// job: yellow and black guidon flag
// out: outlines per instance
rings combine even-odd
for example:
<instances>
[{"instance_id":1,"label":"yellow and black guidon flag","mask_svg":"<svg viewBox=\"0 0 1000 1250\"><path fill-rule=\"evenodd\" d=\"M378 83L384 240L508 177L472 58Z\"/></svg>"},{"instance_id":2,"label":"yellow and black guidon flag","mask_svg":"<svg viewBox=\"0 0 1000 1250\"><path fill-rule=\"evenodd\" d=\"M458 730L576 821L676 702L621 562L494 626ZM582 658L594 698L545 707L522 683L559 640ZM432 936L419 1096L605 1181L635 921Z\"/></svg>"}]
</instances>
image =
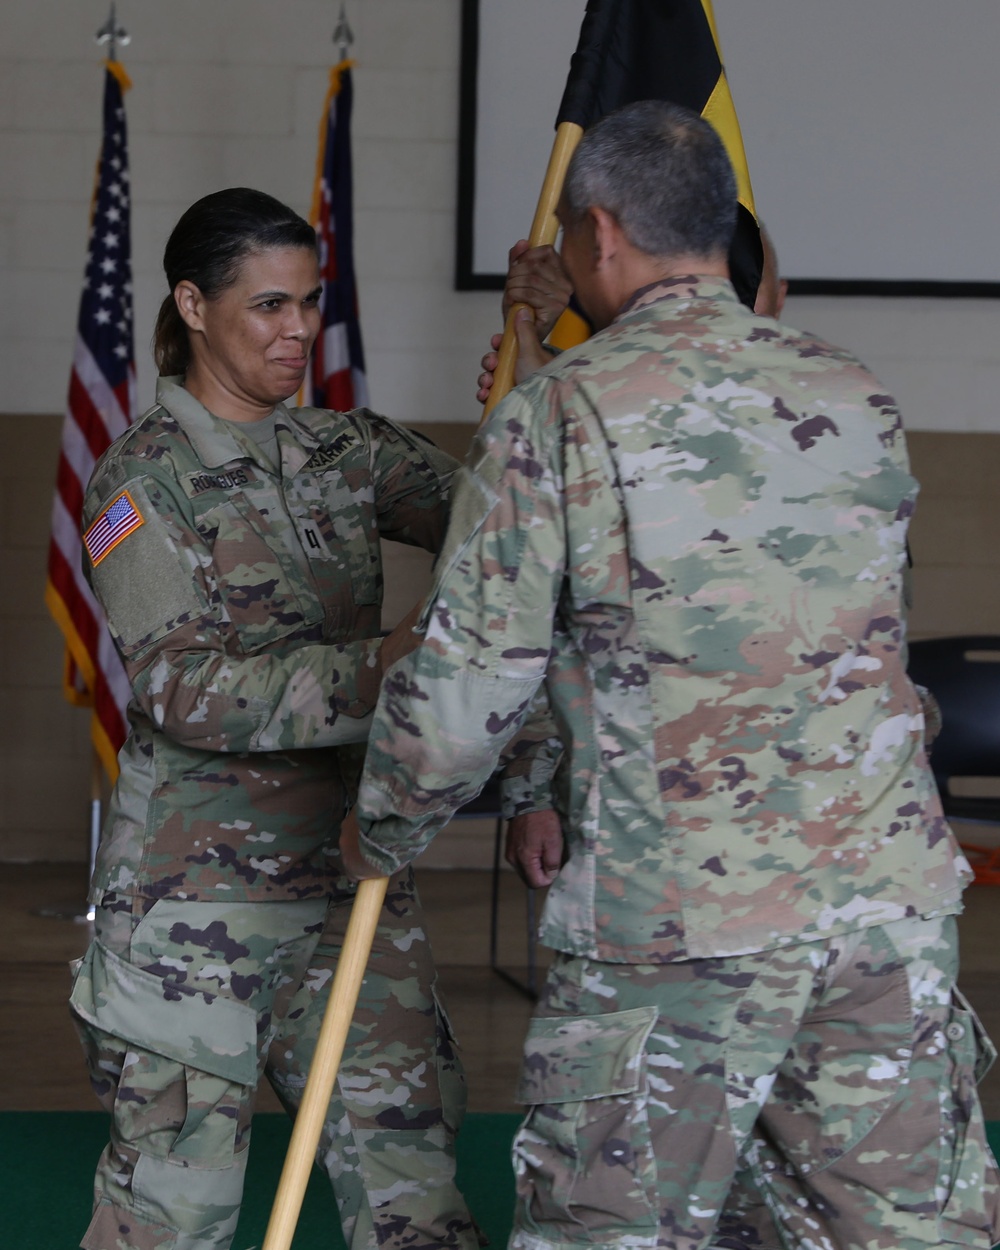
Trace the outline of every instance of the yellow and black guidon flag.
<instances>
[{"instance_id":1,"label":"yellow and black guidon flag","mask_svg":"<svg viewBox=\"0 0 1000 1250\"><path fill-rule=\"evenodd\" d=\"M660 99L679 104L706 118L720 134L735 172L740 212L729 257L732 281L741 301L753 308L761 275L763 256L752 191L740 129L721 58L711 0L588 0L576 52L573 57L556 124L573 121L586 129L612 110L637 100ZM567 347L587 336L578 332L570 343L562 319L551 337L556 346ZM569 323L573 315L571 310L563 318Z\"/></svg>"}]
</instances>

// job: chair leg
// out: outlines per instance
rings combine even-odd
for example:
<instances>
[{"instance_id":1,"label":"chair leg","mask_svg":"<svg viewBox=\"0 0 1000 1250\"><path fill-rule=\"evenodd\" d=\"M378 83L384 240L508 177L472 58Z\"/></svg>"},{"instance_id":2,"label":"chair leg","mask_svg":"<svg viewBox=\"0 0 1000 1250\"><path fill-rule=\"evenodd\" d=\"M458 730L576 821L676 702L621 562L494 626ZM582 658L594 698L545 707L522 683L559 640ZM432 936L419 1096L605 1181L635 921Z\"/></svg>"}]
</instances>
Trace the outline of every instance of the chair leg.
<instances>
[{"instance_id":1,"label":"chair leg","mask_svg":"<svg viewBox=\"0 0 1000 1250\"><path fill-rule=\"evenodd\" d=\"M527 922L528 976L527 984L528 992L533 999L537 1001L538 995L538 985L536 947L536 933L537 929L535 897L535 890L528 887L526 900Z\"/></svg>"},{"instance_id":2,"label":"chair leg","mask_svg":"<svg viewBox=\"0 0 1000 1250\"><path fill-rule=\"evenodd\" d=\"M538 987L535 925L535 890L527 888L527 900L528 978L524 983L498 964L499 901L501 873L500 865L503 822L502 816L496 824L491 889L490 943L490 968L495 974L533 1001L538 1001Z\"/></svg>"},{"instance_id":3,"label":"chair leg","mask_svg":"<svg viewBox=\"0 0 1000 1250\"><path fill-rule=\"evenodd\" d=\"M502 832L502 818L498 818L495 831L495 836L491 888L490 941L490 967L495 973L499 971L497 959L498 943L499 900L500 880L500 863Z\"/></svg>"}]
</instances>

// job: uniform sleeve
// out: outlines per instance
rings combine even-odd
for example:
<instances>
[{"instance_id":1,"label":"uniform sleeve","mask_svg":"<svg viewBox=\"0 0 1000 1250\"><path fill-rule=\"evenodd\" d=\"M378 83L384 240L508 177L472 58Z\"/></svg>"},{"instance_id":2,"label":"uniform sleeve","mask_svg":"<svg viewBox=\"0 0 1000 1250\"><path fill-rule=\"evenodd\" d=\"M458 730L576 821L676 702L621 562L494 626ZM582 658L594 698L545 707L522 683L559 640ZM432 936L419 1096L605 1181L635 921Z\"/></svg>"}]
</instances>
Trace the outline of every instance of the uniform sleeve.
<instances>
[{"instance_id":1,"label":"uniform sleeve","mask_svg":"<svg viewBox=\"0 0 1000 1250\"><path fill-rule=\"evenodd\" d=\"M380 536L384 538L420 547L436 553L441 549L447 527L451 484L459 463L417 432L406 429L382 417L367 413L372 439L372 470Z\"/></svg>"},{"instance_id":2,"label":"uniform sleeve","mask_svg":"<svg viewBox=\"0 0 1000 1250\"><path fill-rule=\"evenodd\" d=\"M139 475L129 476L114 462L97 471L85 503L84 569L105 614L139 707L161 731L183 746L218 752L255 752L338 745L365 739L379 686L378 638L341 644L287 644L244 656L231 644L233 629L211 575L213 555L189 519L185 500L170 475L146 466Z\"/></svg>"},{"instance_id":3,"label":"uniform sleeve","mask_svg":"<svg viewBox=\"0 0 1000 1250\"><path fill-rule=\"evenodd\" d=\"M424 635L420 646L388 673L377 708L360 788L358 811L363 854L382 871L391 872L411 861L462 804L476 795L495 768L502 751L524 724L543 680L552 643L554 615L564 571L564 529L559 490L559 448L548 413L545 386L528 386L508 397L489 418L457 478L448 532L422 622Z\"/></svg>"},{"instance_id":4,"label":"uniform sleeve","mask_svg":"<svg viewBox=\"0 0 1000 1250\"><path fill-rule=\"evenodd\" d=\"M503 816L508 820L523 814L550 809L554 806L555 774L564 750L549 708L544 686L538 691L522 728L504 748L500 757L500 787Z\"/></svg>"}]
</instances>

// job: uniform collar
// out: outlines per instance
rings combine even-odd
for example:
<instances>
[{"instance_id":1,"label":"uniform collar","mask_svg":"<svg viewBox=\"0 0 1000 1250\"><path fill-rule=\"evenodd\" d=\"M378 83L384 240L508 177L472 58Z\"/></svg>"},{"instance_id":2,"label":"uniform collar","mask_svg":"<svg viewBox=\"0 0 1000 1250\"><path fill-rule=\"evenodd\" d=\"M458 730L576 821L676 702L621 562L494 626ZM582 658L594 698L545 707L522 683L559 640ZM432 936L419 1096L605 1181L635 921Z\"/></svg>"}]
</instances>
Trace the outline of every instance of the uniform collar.
<instances>
[{"instance_id":1,"label":"uniform collar","mask_svg":"<svg viewBox=\"0 0 1000 1250\"><path fill-rule=\"evenodd\" d=\"M729 279L694 274L678 276L655 282L637 289L625 302L616 314L615 322L635 311L664 300L697 298L738 304L739 300Z\"/></svg>"},{"instance_id":2,"label":"uniform collar","mask_svg":"<svg viewBox=\"0 0 1000 1250\"><path fill-rule=\"evenodd\" d=\"M156 401L168 411L185 433L201 463L207 468L219 468L235 460L250 460L266 471L272 472L271 466L252 438L241 434L238 422L228 422L216 417L183 387L181 376L157 378ZM297 421L282 402L275 405L276 427L284 475L292 476L299 470L319 444L311 430Z\"/></svg>"}]
</instances>

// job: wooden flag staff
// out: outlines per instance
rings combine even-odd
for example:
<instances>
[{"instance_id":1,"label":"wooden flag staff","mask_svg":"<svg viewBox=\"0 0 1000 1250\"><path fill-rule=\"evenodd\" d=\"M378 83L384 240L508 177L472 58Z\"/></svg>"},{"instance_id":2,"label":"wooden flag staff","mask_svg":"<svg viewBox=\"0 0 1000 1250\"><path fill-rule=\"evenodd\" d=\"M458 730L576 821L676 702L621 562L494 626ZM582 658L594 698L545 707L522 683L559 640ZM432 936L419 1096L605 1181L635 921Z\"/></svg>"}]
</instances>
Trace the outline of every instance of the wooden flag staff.
<instances>
[{"instance_id":1,"label":"wooden flag staff","mask_svg":"<svg viewBox=\"0 0 1000 1250\"><path fill-rule=\"evenodd\" d=\"M301 1103L297 1112L289 1145L264 1240L261 1250L290 1250L310 1172L316 1153L387 890L389 877L360 881L356 895ZM353 38L343 3L332 41L339 45L341 62L346 61Z\"/></svg>"},{"instance_id":2,"label":"wooden flag staff","mask_svg":"<svg viewBox=\"0 0 1000 1250\"><path fill-rule=\"evenodd\" d=\"M319 1141L387 889L388 877L360 882L303 1097L295 1122L262 1250L290 1250L309 1175ZM559 124L529 236L531 247L554 243L558 232L556 209L569 161L583 132L578 124L566 122ZM486 409L488 413L512 387L517 346L513 325L514 313L526 305L518 304L508 314L497 368Z\"/></svg>"},{"instance_id":3,"label":"wooden flag staff","mask_svg":"<svg viewBox=\"0 0 1000 1250\"><path fill-rule=\"evenodd\" d=\"M297 1223L310 1171L316 1152L386 893L389 878L383 877L363 881L359 884L324 1018L300 1107L296 1115L292 1134L262 1250L289 1250Z\"/></svg>"},{"instance_id":4,"label":"wooden flag staff","mask_svg":"<svg viewBox=\"0 0 1000 1250\"><path fill-rule=\"evenodd\" d=\"M532 247L554 243L558 233L558 221L555 214L569 162L583 132L582 127L572 122L561 122L558 127L528 239ZM519 303L511 307L507 317L492 386L485 404L484 416L488 415L513 386L518 344L513 324L516 313L527 305Z\"/></svg>"}]
</instances>

